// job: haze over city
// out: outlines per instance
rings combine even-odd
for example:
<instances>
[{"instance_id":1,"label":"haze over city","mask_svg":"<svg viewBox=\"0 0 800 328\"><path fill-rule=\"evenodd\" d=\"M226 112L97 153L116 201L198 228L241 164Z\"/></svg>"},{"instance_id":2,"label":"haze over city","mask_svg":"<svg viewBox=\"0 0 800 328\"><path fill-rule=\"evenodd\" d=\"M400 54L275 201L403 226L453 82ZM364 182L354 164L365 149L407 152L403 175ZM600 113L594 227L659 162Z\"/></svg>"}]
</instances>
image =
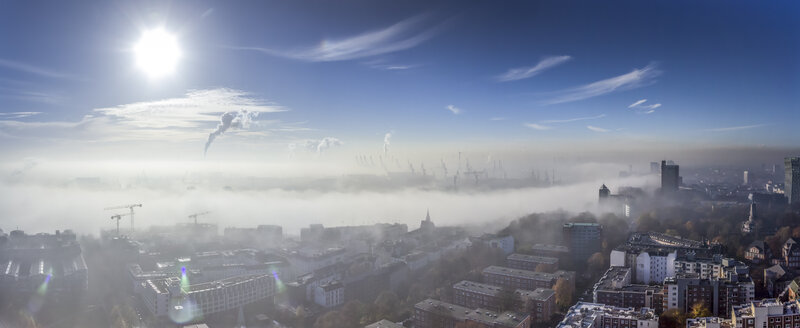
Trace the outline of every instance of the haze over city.
<instances>
[{"instance_id":1,"label":"haze over city","mask_svg":"<svg viewBox=\"0 0 800 328\"><path fill-rule=\"evenodd\" d=\"M549 315L535 314L512 325L571 328L571 313L587 311L591 304L640 308L637 304L607 304L595 295L605 279L636 265L613 255L654 246L707 256L721 277L732 272L755 285L752 298L722 305L705 304L712 316L686 305L649 306L658 327L664 311L682 327L701 317L729 318L734 306L784 295L798 268L785 257L797 237L800 142L800 6L795 2L681 1L662 2L620 1L597 3L566 1L237 1L9 1L0 3L0 214L0 292L0 327L162 327L206 324L211 327L361 327L382 320L407 327L427 327L422 318L434 301L463 306L453 293L457 280L484 283L524 295L520 305L489 306L495 312L527 313L536 288L507 286L491 279L491 266L510 266L516 254L559 258L560 265L526 268L555 275L545 288L559 295ZM265 288L264 295L214 311L203 308L186 279L199 283L243 279ZM51 277L56 285L85 281L74 309L61 304L64 293L45 293ZM681 271L645 281L631 268L632 284L668 285ZM341 302L319 301L313 294L341 283ZM74 260L52 274L47 272L50 250ZM780 265L793 275L772 281L765 265ZM360 284L383 274L392 276L392 287ZM290 282L308 290L306 299L280 288ZM535 249L538 244L569 247L568 255ZM245 273L216 272L216 265L246 266ZM754 261L747 247L757 244L770 254ZM172 302L161 313L154 304L159 296ZM299 254L333 259L310 264ZM64 313L76 310L89 312L84 321ZM450 318L460 325L484 319ZM21 286L39 286L37 297ZM554 286L563 279L572 289ZM107 287L123 283L133 290ZM574 236L595 235L589 242ZM401 280L394 266L404 266Z\"/></svg>"}]
</instances>

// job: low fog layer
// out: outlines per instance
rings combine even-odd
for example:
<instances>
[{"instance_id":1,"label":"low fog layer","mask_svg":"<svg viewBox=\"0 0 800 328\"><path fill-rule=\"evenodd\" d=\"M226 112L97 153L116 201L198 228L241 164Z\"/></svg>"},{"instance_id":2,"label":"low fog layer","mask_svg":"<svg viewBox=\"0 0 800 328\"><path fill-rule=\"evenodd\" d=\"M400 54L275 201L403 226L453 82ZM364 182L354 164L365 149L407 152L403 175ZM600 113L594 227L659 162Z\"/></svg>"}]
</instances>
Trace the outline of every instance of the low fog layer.
<instances>
[{"instance_id":1,"label":"low fog layer","mask_svg":"<svg viewBox=\"0 0 800 328\"><path fill-rule=\"evenodd\" d=\"M396 222L408 224L410 229L416 228L429 208L436 225L463 225L499 220L510 220L529 213L562 209L570 211L595 210L598 188L603 182L614 190L621 186L652 188L657 184L657 175L636 175L626 178L618 178L618 171L627 167L615 164L581 165L568 169L560 168L565 176L554 186L521 186L504 187L502 178L493 188L478 188L470 180L460 181L461 188L453 188L448 179L442 178L419 184L363 185L348 176L324 176L312 178L281 179L262 174L253 177L253 172L209 173L179 173L166 170L143 170L132 176L126 176L127 170L118 170L119 175L98 171L96 176L86 176L88 169L78 175L59 172L59 166L31 165L4 171L0 192L0 215L4 218L0 227L6 231L17 228L31 232L71 228L80 233L97 233L102 229L113 229L115 225L110 216L128 210L104 211L105 207L141 202L144 207L136 209L135 223L138 228L154 225L171 225L190 221L187 215L205 210L212 213L199 218L200 222L217 224L222 229L229 226L252 227L261 224L283 225L285 233L297 234L300 228L316 222L331 226ZM383 181L386 175L359 175L373 181ZM129 227L128 219L124 218L120 226Z\"/></svg>"}]
</instances>

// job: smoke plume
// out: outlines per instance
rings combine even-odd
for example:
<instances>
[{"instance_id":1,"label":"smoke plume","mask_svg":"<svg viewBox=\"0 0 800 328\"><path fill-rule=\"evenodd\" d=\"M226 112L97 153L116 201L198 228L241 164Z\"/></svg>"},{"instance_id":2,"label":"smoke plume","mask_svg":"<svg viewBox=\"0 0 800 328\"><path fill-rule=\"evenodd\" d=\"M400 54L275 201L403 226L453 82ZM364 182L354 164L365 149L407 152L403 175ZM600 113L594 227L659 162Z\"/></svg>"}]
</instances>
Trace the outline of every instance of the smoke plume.
<instances>
[{"instance_id":1,"label":"smoke plume","mask_svg":"<svg viewBox=\"0 0 800 328\"><path fill-rule=\"evenodd\" d=\"M249 112L245 110L241 110L237 112L224 112L220 118L220 121L215 130L210 133L204 149L204 156L206 155L209 148L212 143L216 138L232 128L237 129L248 129L250 122L258 116L258 112Z\"/></svg>"}]
</instances>

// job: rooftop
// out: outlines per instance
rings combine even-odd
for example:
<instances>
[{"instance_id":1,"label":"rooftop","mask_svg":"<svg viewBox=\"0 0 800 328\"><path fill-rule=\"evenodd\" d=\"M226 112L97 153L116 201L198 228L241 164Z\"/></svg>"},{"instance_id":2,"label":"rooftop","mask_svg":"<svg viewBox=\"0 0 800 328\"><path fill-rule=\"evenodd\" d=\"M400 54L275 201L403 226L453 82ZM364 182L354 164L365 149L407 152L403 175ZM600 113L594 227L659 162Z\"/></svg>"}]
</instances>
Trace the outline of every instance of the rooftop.
<instances>
[{"instance_id":1,"label":"rooftop","mask_svg":"<svg viewBox=\"0 0 800 328\"><path fill-rule=\"evenodd\" d=\"M395 323L384 319L379 321L365 326L364 328L403 328L405 327L401 324Z\"/></svg>"},{"instance_id":2,"label":"rooftop","mask_svg":"<svg viewBox=\"0 0 800 328\"><path fill-rule=\"evenodd\" d=\"M554 274L524 270L514 269L505 267L497 266L489 266L483 270L483 274L495 274L509 276L521 277L529 279L540 280L554 280L558 277Z\"/></svg>"},{"instance_id":3,"label":"rooftop","mask_svg":"<svg viewBox=\"0 0 800 328\"><path fill-rule=\"evenodd\" d=\"M529 315L509 311L498 313L484 309L478 309L474 310L464 307L432 299L428 299L416 304L414 308L424 311L437 313L441 315L450 317L460 321L470 320L493 325L493 327L515 327Z\"/></svg>"},{"instance_id":4,"label":"rooftop","mask_svg":"<svg viewBox=\"0 0 800 328\"><path fill-rule=\"evenodd\" d=\"M639 310L635 310L632 308L620 308L602 304L579 302L571 307L563 320L559 323L558 328L566 328L589 327L594 323L598 316L606 316L624 319L647 320L659 320L655 314L654 310L647 308L643 308Z\"/></svg>"},{"instance_id":5,"label":"rooftop","mask_svg":"<svg viewBox=\"0 0 800 328\"><path fill-rule=\"evenodd\" d=\"M453 285L453 289L459 289L491 296L497 295L503 288L494 285L486 284L463 280Z\"/></svg>"},{"instance_id":6,"label":"rooftop","mask_svg":"<svg viewBox=\"0 0 800 328\"><path fill-rule=\"evenodd\" d=\"M538 301L544 301L550 298L555 295L555 291L553 289L543 288L538 288L533 291L520 289L516 289L516 293L524 297L532 299Z\"/></svg>"},{"instance_id":7,"label":"rooftop","mask_svg":"<svg viewBox=\"0 0 800 328\"><path fill-rule=\"evenodd\" d=\"M536 245L532 246L532 250L555 252L567 253L569 252L569 248L565 246L548 244L534 244Z\"/></svg>"},{"instance_id":8,"label":"rooftop","mask_svg":"<svg viewBox=\"0 0 800 328\"><path fill-rule=\"evenodd\" d=\"M530 255L525 254L513 253L508 256L507 259L510 260L524 261L531 262L551 264L554 264L558 262L558 258Z\"/></svg>"}]
</instances>

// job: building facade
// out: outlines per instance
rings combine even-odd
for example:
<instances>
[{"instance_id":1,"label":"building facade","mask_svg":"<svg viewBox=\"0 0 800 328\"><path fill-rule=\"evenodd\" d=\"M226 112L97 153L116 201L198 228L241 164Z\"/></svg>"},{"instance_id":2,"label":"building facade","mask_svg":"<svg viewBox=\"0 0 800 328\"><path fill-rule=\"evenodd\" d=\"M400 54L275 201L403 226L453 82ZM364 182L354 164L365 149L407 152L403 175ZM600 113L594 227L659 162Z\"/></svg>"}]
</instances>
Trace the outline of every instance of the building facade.
<instances>
[{"instance_id":1,"label":"building facade","mask_svg":"<svg viewBox=\"0 0 800 328\"><path fill-rule=\"evenodd\" d=\"M785 157L785 177L784 192L789 204L800 202L800 157Z\"/></svg>"},{"instance_id":2,"label":"building facade","mask_svg":"<svg viewBox=\"0 0 800 328\"><path fill-rule=\"evenodd\" d=\"M658 327L659 318L652 309L644 308L637 310L630 308L621 308L602 304L579 302L571 307L563 319L556 327L559 328L654 328Z\"/></svg>"},{"instance_id":3,"label":"building facade","mask_svg":"<svg viewBox=\"0 0 800 328\"><path fill-rule=\"evenodd\" d=\"M484 269L482 273L484 283L514 290L519 289L530 290L534 290L538 288L552 288L557 281L558 276L554 274L515 269L497 266L491 266Z\"/></svg>"},{"instance_id":4,"label":"building facade","mask_svg":"<svg viewBox=\"0 0 800 328\"><path fill-rule=\"evenodd\" d=\"M592 254L601 250L602 242L602 236L603 226L597 223L565 223L562 228L564 240L571 250L571 255L574 262L580 264L584 263Z\"/></svg>"},{"instance_id":5,"label":"building facade","mask_svg":"<svg viewBox=\"0 0 800 328\"><path fill-rule=\"evenodd\" d=\"M548 257L515 253L510 255L506 259L506 266L511 268L532 271L536 271L551 272L558 270L559 259L554 257Z\"/></svg>"},{"instance_id":6,"label":"building facade","mask_svg":"<svg viewBox=\"0 0 800 328\"><path fill-rule=\"evenodd\" d=\"M511 312L498 313L485 309L473 309L432 299L428 299L418 303L414 306L413 323L415 328L449 328L464 327L487 328L529 328L531 323L531 319L529 315L521 313Z\"/></svg>"}]
</instances>

